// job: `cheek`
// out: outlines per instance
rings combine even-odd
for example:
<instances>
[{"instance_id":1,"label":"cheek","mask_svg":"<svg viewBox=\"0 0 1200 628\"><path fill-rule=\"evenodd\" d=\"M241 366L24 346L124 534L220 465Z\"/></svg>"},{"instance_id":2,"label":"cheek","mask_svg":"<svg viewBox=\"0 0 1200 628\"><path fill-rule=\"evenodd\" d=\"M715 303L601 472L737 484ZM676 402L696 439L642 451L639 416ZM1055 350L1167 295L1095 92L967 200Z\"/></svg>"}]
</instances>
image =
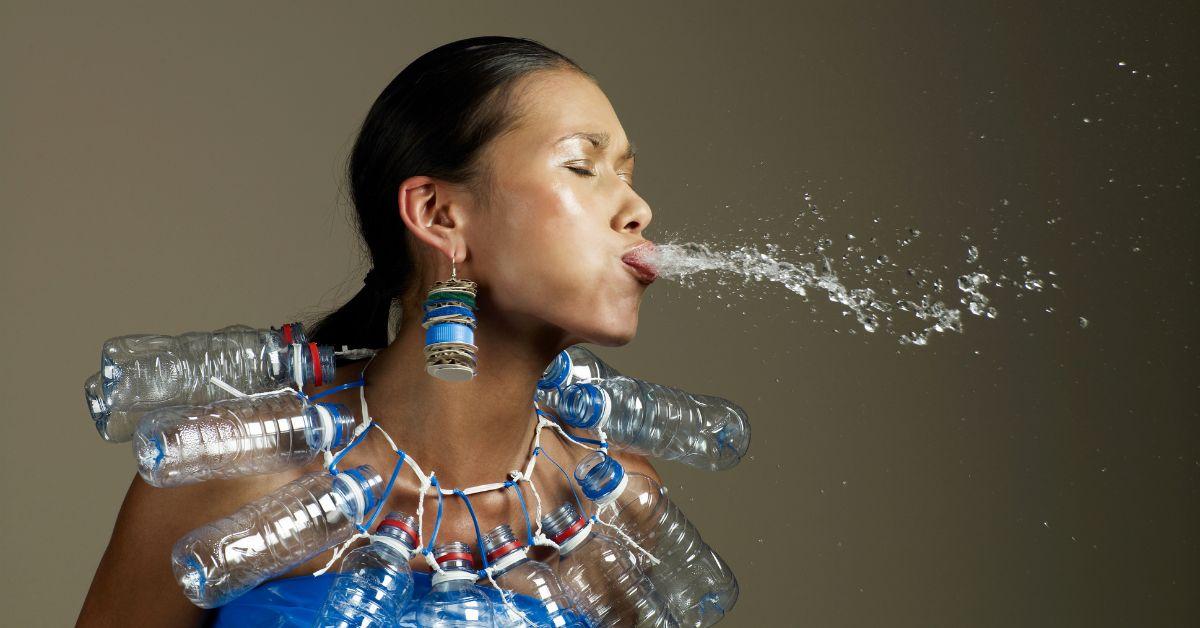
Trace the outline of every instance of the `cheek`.
<instances>
[{"instance_id":1,"label":"cheek","mask_svg":"<svg viewBox=\"0 0 1200 628\"><path fill-rule=\"evenodd\" d=\"M600 212L587 210L586 202L568 190L544 185L506 190L503 201L492 208L492 219L481 225L475 235L478 241L477 272L486 283L492 301L502 310L533 315L568 329L594 331L625 328L636 318L640 294L630 278L625 277L617 255L618 239L610 231L610 226Z\"/></svg>"}]
</instances>

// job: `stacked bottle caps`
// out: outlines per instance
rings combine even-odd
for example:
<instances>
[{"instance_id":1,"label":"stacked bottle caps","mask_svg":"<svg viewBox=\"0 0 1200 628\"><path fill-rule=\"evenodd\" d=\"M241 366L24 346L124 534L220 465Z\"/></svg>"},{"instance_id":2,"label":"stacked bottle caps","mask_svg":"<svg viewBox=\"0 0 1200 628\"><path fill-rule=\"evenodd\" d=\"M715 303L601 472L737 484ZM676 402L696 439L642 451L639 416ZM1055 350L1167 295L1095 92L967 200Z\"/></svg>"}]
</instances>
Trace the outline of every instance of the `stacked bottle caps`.
<instances>
[{"instance_id":1,"label":"stacked bottle caps","mask_svg":"<svg viewBox=\"0 0 1200 628\"><path fill-rule=\"evenodd\" d=\"M423 306L425 311L421 325L426 329L424 354L426 359L426 370L432 376L448 381L463 381L471 379L477 372L476 352L478 347L474 344L475 318L477 286L475 282L452 277L446 280L435 282L428 294Z\"/></svg>"}]
</instances>

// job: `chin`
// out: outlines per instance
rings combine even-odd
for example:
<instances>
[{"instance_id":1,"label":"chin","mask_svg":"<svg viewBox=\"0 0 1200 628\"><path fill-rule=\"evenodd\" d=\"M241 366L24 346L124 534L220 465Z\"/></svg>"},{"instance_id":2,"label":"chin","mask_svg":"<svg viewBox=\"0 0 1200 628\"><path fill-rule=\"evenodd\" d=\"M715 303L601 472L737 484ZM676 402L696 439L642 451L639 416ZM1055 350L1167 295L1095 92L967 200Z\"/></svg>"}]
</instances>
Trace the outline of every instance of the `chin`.
<instances>
[{"instance_id":1,"label":"chin","mask_svg":"<svg viewBox=\"0 0 1200 628\"><path fill-rule=\"evenodd\" d=\"M625 345L632 341L636 335L637 329L637 321L636 316L631 323L623 323L619 325L600 326L575 334L584 339L585 342L607 347L617 347Z\"/></svg>"}]
</instances>

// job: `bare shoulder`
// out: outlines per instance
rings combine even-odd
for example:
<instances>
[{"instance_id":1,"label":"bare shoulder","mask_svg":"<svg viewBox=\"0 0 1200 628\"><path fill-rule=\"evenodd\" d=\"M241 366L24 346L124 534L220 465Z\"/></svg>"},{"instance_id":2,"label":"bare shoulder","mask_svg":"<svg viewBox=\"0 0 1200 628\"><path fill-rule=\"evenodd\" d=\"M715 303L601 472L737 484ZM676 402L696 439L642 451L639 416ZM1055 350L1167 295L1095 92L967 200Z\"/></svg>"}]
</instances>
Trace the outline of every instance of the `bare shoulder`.
<instances>
[{"instance_id":1,"label":"bare shoulder","mask_svg":"<svg viewBox=\"0 0 1200 628\"><path fill-rule=\"evenodd\" d=\"M121 506L110 540L97 569L80 613L78 626L132 625L199 625L205 612L191 603L182 593L173 576L170 560L171 549L178 539L199 526L230 514L242 505L299 476L298 470L283 473L232 480L219 480L172 488L154 488L135 474Z\"/></svg>"}]
</instances>

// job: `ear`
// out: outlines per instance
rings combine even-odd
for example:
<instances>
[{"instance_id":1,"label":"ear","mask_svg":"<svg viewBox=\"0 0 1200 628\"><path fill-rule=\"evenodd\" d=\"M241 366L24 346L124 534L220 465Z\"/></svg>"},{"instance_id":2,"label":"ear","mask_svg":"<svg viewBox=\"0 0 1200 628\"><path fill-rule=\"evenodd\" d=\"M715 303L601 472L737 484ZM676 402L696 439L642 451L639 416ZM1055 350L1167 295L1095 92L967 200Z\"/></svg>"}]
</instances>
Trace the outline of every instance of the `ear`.
<instances>
[{"instance_id":1,"label":"ear","mask_svg":"<svg viewBox=\"0 0 1200 628\"><path fill-rule=\"evenodd\" d=\"M399 185L397 203L401 219L414 237L439 251L443 257L449 257L453 251L455 263L460 263L466 258L465 239L463 235L464 219L466 214L458 200L458 191L453 186L426 176L413 176L404 181Z\"/></svg>"}]
</instances>

